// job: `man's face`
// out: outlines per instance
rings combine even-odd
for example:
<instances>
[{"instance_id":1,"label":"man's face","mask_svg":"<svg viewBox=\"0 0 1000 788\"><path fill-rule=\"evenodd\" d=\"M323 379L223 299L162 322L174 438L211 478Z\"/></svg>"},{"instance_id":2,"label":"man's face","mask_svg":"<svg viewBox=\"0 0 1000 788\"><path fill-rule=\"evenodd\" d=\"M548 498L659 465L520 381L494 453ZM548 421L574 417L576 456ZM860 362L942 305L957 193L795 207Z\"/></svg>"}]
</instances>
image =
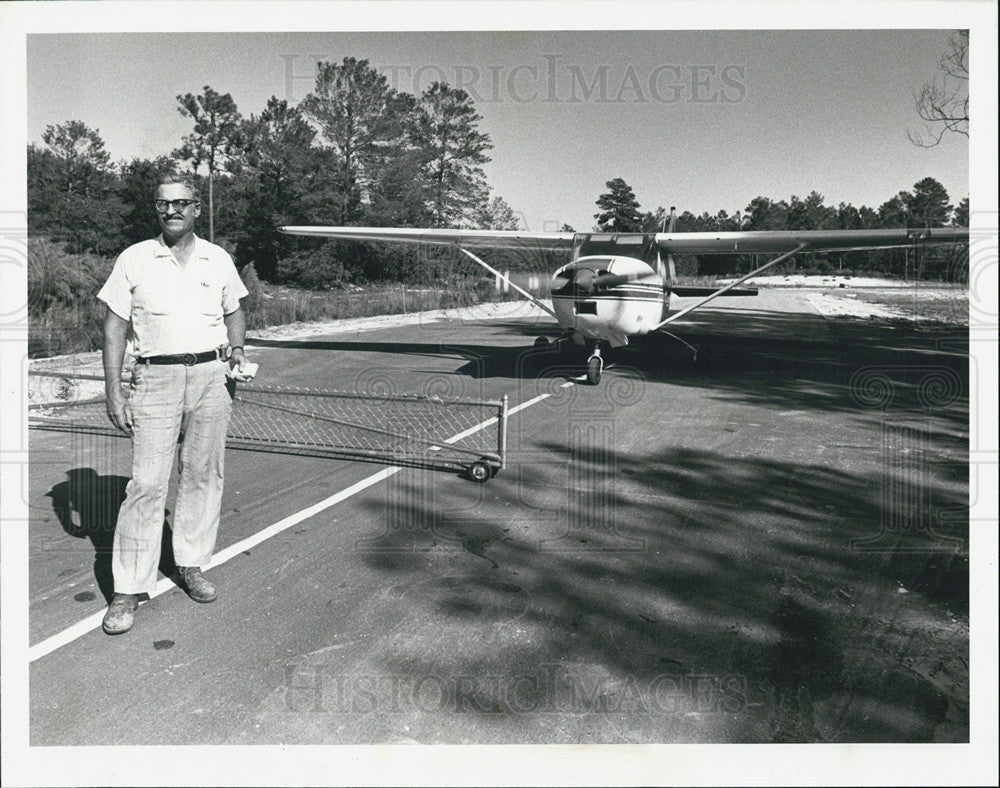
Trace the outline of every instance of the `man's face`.
<instances>
[{"instance_id":1,"label":"man's face","mask_svg":"<svg viewBox=\"0 0 1000 788\"><path fill-rule=\"evenodd\" d=\"M162 208L156 208L158 218L161 226L165 233L175 237L183 236L193 231L195 221L200 214L200 203L189 204L185 207L172 203ZM197 200L197 196L182 184L167 184L158 186L155 197L156 201Z\"/></svg>"}]
</instances>

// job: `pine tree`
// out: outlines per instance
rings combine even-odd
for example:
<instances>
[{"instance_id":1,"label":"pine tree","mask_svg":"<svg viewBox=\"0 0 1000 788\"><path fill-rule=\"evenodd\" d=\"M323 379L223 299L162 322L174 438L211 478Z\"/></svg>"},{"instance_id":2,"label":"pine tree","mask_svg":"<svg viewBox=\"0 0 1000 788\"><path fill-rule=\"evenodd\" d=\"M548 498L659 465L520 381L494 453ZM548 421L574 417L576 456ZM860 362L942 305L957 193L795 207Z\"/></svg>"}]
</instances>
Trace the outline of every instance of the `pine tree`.
<instances>
[{"instance_id":1,"label":"pine tree","mask_svg":"<svg viewBox=\"0 0 1000 788\"><path fill-rule=\"evenodd\" d=\"M969 227L969 197L964 197L956 207L953 215L952 222L953 226L962 227Z\"/></svg>"},{"instance_id":2,"label":"pine tree","mask_svg":"<svg viewBox=\"0 0 1000 788\"><path fill-rule=\"evenodd\" d=\"M362 205L377 182L379 172L401 144L412 113L413 96L398 93L389 87L388 80L369 65L368 61L345 57L341 64L319 62L314 91L307 95L299 105L305 117L316 125L320 142L332 152L336 165L333 178L337 202L337 222L347 224L359 217Z\"/></svg>"},{"instance_id":3,"label":"pine tree","mask_svg":"<svg viewBox=\"0 0 1000 788\"><path fill-rule=\"evenodd\" d=\"M124 214L128 211L115 193L116 177L98 130L91 129L82 122L73 120L57 126L48 126L41 137L48 150L32 145L28 148L28 182L29 230L46 234L56 240L69 243L73 251L78 253L88 250L104 253L118 252L123 244Z\"/></svg>"},{"instance_id":4,"label":"pine tree","mask_svg":"<svg viewBox=\"0 0 1000 788\"><path fill-rule=\"evenodd\" d=\"M220 94L209 86L204 86L202 95L196 95L189 93L177 96L180 114L194 120L194 131L183 138L181 147L175 150L173 156L191 163L196 173L205 164L208 174L208 206L209 240L214 242L215 218L214 184L216 175L230 167L239 148L242 119L230 94Z\"/></svg>"},{"instance_id":5,"label":"pine tree","mask_svg":"<svg viewBox=\"0 0 1000 788\"><path fill-rule=\"evenodd\" d=\"M481 165L490 161L486 153L492 146L488 135L478 130L478 124L483 118L476 112L473 101L466 91L452 88L444 83L434 82L420 97L414 130L415 146L424 158L434 223L437 227L454 226L474 220L474 213L489 193Z\"/></svg>"},{"instance_id":6,"label":"pine tree","mask_svg":"<svg viewBox=\"0 0 1000 788\"><path fill-rule=\"evenodd\" d=\"M910 220L916 227L941 227L947 224L954 208L949 203L949 196L944 186L930 176L919 181L914 185L912 193L906 198L906 205Z\"/></svg>"},{"instance_id":7,"label":"pine tree","mask_svg":"<svg viewBox=\"0 0 1000 788\"><path fill-rule=\"evenodd\" d=\"M289 106L287 101L272 96L260 115L252 115L243 124L240 136L241 143L240 164L227 186L231 188L231 208L239 214L232 217L237 264L254 263L257 273L267 280L274 280L278 260L300 246L301 241L278 233L278 227L291 224L329 223L336 218L330 215L329 208L335 201L335 190L327 173L335 168L335 161L329 149L322 150L312 145L317 134L298 108Z\"/></svg>"},{"instance_id":8,"label":"pine tree","mask_svg":"<svg viewBox=\"0 0 1000 788\"><path fill-rule=\"evenodd\" d=\"M474 217L474 229L501 230L511 231L523 229L520 217L500 196L495 196L490 200L487 195L476 211Z\"/></svg>"},{"instance_id":9,"label":"pine tree","mask_svg":"<svg viewBox=\"0 0 1000 788\"><path fill-rule=\"evenodd\" d=\"M600 211L595 217L597 224L597 230L607 232L640 232L642 228L642 218L639 212L639 204L631 187L622 178L616 178L606 182L608 192L600 195L596 203Z\"/></svg>"}]
</instances>

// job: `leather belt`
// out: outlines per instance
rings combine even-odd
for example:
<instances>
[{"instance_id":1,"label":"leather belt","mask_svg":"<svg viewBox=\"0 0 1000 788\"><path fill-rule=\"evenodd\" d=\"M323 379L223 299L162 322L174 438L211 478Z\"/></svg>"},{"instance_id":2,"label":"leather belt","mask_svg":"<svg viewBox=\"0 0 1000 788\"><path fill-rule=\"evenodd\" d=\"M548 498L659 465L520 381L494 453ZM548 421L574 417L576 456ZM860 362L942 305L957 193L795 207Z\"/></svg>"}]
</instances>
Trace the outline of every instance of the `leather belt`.
<instances>
[{"instance_id":1,"label":"leather belt","mask_svg":"<svg viewBox=\"0 0 1000 788\"><path fill-rule=\"evenodd\" d=\"M213 350L200 353L190 353L144 357L137 357L136 363L148 365L165 365L182 364L186 366L191 366L202 363L226 358L224 357L224 349L218 348Z\"/></svg>"}]
</instances>

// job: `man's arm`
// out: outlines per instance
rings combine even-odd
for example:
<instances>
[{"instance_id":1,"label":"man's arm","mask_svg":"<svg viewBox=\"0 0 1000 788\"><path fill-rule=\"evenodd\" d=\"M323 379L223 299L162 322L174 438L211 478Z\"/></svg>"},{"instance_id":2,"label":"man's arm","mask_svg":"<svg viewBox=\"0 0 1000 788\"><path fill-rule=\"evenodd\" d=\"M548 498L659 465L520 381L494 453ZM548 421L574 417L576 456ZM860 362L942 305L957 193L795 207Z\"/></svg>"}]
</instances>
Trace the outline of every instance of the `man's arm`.
<instances>
[{"instance_id":1,"label":"man's arm","mask_svg":"<svg viewBox=\"0 0 1000 788\"><path fill-rule=\"evenodd\" d=\"M235 311L224 315L223 318L231 351L229 362L231 369L238 366L238 371L242 373L248 362L244 349L246 326L245 314L240 306Z\"/></svg>"},{"instance_id":2,"label":"man's arm","mask_svg":"<svg viewBox=\"0 0 1000 788\"><path fill-rule=\"evenodd\" d=\"M108 417L116 428L128 435L132 436L132 413L128 402L121 390L121 375L127 338L127 333L130 322L106 307L106 311L103 328L104 337L102 354L106 391L106 405Z\"/></svg>"}]
</instances>

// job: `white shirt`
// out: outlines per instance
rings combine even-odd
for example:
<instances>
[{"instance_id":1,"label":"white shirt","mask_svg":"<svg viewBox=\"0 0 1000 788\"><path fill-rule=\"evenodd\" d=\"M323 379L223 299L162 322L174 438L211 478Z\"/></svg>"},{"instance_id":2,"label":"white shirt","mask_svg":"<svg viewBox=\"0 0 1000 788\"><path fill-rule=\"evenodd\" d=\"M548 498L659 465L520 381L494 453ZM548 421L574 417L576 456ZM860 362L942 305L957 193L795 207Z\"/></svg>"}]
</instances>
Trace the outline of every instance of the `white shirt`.
<instances>
[{"instance_id":1,"label":"white shirt","mask_svg":"<svg viewBox=\"0 0 1000 788\"><path fill-rule=\"evenodd\" d=\"M240 279L230 255L222 248L197 237L187 265L180 264L160 237L132 245L120 254L108 279L97 296L118 316L132 323L136 355L143 356L202 352L227 344L228 338L223 316L237 310L248 292Z\"/></svg>"}]
</instances>

